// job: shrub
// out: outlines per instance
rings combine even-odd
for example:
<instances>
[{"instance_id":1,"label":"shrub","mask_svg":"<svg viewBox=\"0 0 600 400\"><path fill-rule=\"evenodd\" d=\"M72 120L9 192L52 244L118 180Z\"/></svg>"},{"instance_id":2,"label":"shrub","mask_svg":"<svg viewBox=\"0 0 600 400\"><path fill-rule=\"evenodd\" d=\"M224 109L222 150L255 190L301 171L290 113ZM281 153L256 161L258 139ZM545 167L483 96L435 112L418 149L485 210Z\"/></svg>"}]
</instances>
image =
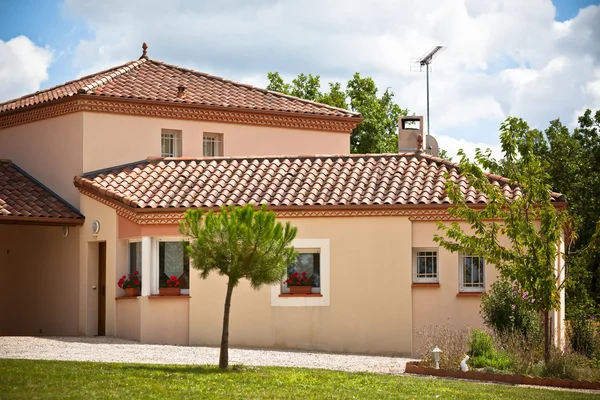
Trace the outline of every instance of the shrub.
<instances>
[{"instance_id":1,"label":"shrub","mask_svg":"<svg viewBox=\"0 0 600 400\"><path fill-rule=\"evenodd\" d=\"M548 378L558 378L578 380L596 380L600 379L600 372L592 367L588 358L581 354L575 353L569 350L562 352L553 350L550 361L546 364L541 363L533 368L533 375Z\"/></svg>"},{"instance_id":2,"label":"shrub","mask_svg":"<svg viewBox=\"0 0 600 400\"><path fill-rule=\"evenodd\" d=\"M567 326L567 336L572 350L589 358L600 358L600 329L597 329L597 324L593 316L588 318L584 315L580 314L578 316L571 319Z\"/></svg>"},{"instance_id":3,"label":"shrub","mask_svg":"<svg viewBox=\"0 0 600 400\"><path fill-rule=\"evenodd\" d=\"M471 336L469 342L469 354L471 358L470 365L474 368L490 368L494 370L505 370L510 369L512 362L510 357L506 353L496 350L492 336L488 332L478 329L476 329L471 332Z\"/></svg>"},{"instance_id":4,"label":"shrub","mask_svg":"<svg viewBox=\"0 0 600 400\"><path fill-rule=\"evenodd\" d=\"M437 346L443 351L441 355L440 368L458 370L461 362L468 350L468 343L470 330L467 326L461 329L456 329L446 325L437 325L427 327L417 331L417 352L429 366L433 366L434 362L431 352L432 349Z\"/></svg>"},{"instance_id":5,"label":"shrub","mask_svg":"<svg viewBox=\"0 0 600 400\"><path fill-rule=\"evenodd\" d=\"M511 363L510 370L515 374L530 374L533 368L538 364L544 360L544 347L543 332L540 330L530 332L529 336L524 336L517 332L513 331L507 331L501 334L496 335L496 346L510 359Z\"/></svg>"},{"instance_id":6,"label":"shrub","mask_svg":"<svg viewBox=\"0 0 600 400\"><path fill-rule=\"evenodd\" d=\"M505 279L501 279L492 284L491 290L488 296L483 296L480 312L485 324L497 334L501 335L507 332L517 332L524 336L535 334L541 329L540 315L531 309L531 306L536 300L527 293L522 291L513 283Z\"/></svg>"}]
</instances>

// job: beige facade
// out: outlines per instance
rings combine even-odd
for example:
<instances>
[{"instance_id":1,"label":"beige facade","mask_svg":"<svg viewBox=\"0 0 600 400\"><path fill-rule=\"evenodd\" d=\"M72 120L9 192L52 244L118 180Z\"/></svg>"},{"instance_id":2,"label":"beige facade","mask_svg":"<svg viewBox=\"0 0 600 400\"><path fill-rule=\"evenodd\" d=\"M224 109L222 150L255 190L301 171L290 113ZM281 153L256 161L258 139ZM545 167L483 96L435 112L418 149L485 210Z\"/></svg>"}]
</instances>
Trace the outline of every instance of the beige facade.
<instances>
[{"instance_id":1,"label":"beige facade","mask_svg":"<svg viewBox=\"0 0 600 400\"><path fill-rule=\"evenodd\" d=\"M341 132L329 132L237 124L230 124L179 119L84 112L83 171L92 171L145 159L149 156L161 157L161 130L181 131L181 157L198 158L203 156L203 137L205 133L222 135L223 155L229 157L276 155L345 154L350 152L349 134Z\"/></svg>"}]
</instances>

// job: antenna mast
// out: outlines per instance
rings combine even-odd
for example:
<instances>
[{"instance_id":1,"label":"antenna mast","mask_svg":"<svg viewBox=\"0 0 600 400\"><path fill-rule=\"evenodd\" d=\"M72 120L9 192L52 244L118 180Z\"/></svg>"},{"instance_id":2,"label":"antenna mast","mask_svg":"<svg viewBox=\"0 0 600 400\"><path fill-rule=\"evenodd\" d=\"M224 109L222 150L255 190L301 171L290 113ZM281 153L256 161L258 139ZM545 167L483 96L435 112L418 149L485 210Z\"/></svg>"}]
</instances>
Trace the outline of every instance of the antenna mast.
<instances>
[{"instance_id":1,"label":"antenna mast","mask_svg":"<svg viewBox=\"0 0 600 400\"><path fill-rule=\"evenodd\" d=\"M429 95L429 77L430 65L433 61L446 47L442 46L435 46L427 53L419 59L412 59L411 63L415 64L415 66L418 66L420 73L425 66L426 70L426 80L427 102L427 133L428 139L430 134L430 118Z\"/></svg>"}]
</instances>

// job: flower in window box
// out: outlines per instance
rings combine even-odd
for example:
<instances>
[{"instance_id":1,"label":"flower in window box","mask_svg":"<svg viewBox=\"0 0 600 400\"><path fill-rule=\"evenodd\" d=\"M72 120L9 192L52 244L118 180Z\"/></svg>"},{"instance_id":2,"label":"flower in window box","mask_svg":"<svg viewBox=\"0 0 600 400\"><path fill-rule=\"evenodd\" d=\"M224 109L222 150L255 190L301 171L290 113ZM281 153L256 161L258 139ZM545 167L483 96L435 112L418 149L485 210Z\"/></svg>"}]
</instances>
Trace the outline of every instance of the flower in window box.
<instances>
[{"instance_id":1,"label":"flower in window box","mask_svg":"<svg viewBox=\"0 0 600 400\"><path fill-rule=\"evenodd\" d=\"M159 295L164 296L179 296L181 293L179 277L175 276L171 276L165 281L160 283L159 291Z\"/></svg>"},{"instance_id":2,"label":"flower in window box","mask_svg":"<svg viewBox=\"0 0 600 400\"><path fill-rule=\"evenodd\" d=\"M127 275L123 275L116 284L121 288L124 289L126 297L133 297L138 296L141 286L141 277L138 271L135 271L134 274Z\"/></svg>"},{"instance_id":3,"label":"flower in window box","mask_svg":"<svg viewBox=\"0 0 600 400\"><path fill-rule=\"evenodd\" d=\"M141 286L141 277L138 271L135 271L134 274L127 275L123 275L119 280L117 284L120 288L124 289L135 288L140 288Z\"/></svg>"},{"instance_id":4,"label":"flower in window box","mask_svg":"<svg viewBox=\"0 0 600 400\"><path fill-rule=\"evenodd\" d=\"M180 282L178 277L176 276L170 276L165 282L161 282L160 287L163 288L179 288L180 286Z\"/></svg>"},{"instance_id":5,"label":"flower in window box","mask_svg":"<svg viewBox=\"0 0 600 400\"><path fill-rule=\"evenodd\" d=\"M283 283L286 283L288 287L299 286L308 286L312 287L313 285L313 276L308 277L305 271L300 274L299 272L295 272Z\"/></svg>"}]
</instances>

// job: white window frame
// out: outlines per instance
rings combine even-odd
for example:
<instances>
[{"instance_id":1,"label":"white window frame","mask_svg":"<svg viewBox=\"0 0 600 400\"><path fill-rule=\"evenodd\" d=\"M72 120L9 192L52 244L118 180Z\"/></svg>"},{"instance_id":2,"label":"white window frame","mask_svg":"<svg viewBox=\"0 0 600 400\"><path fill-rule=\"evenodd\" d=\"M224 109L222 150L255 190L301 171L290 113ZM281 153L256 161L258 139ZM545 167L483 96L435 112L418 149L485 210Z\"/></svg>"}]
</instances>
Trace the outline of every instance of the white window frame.
<instances>
[{"instance_id":1,"label":"white window frame","mask_svg":"<svg viewBox=\"0 0 600 400\"><path fill-rule=\"evenodd\" d=\"M203 132L203 139L202 143L203 149L203 157L218 157L223 156L223 134L217 133ZM206 149L206 145L209 140L214 154L207 154Z\"/></svg>"},{"instance_id":2,"label":"white window frame","mask_svg":"<svg viewBox=\"0 0 600 400\"><path fill-rule=\"evenodd\" d=\"M127 240L127 259L126 270L126 274L130 274L131 273L130 269L131 255L130 248L130 244L135 243L139 243L141 247L142 242L141 238L136 238L138 239L133 239ZM141 261L142 254L140 254L140 267L139 272L141 275L142 271L142 259ZM143 251L140 252L143 253Z\"/></svg>"},{"instance_id":3,"label":"white window frame","mask_svg":"<svg viewBox=\"0 0 600 400\"><path fill-rule=\"evenodd\" d=\"M159 283L160 279L159 274L159 259L160 261L159 252L159 242L176 242L180 243L186 238L182 237L157 237L152 239L154 239L152 267L152 279L151 294L156 296L159 292ZM190 270L189 277L189 289L181 289L181 294L190 295L191 285L192 259L189 260L190 265L189 266Z\"/></svg>"},{"instance_id":4,"label":"white window frame","mask_svg":"<svg viewBox=\"0 0 600 400\"><path fill-rule=\"evenodd\" d=\"M318 249L320 254L320 292L321 296L281 296L283 284L279 283L271 286L271 306L278 307L297 307L330 306L330 239L296 239L291 243L298 252L303 249L313 250Z\"/></svg>"},{"instance_id":5,"label":"white window frame","mask_svg":"<svg viewBox=\"0 0 600 400\"><path fill-rule=\"evenodd\" d=\"M161 136L160 147L161 157L170 158L182 157L182 132L179 130L161 129ZM172 140L172 152L168 153L163 153L163 140L167 139Z\"/></svg>"},{"instance_id":6,"label":"white window frame","mask_svg":"<svg viewBox=\"0 0 600 400\"><path fill-rule=\"evenodd\" d=\"M440 256L438 248L413 248L412 267L413 283L439 283L440 270L439 266L439 262ZM418 267L417 269L418 264L417 260L419 252L436 252L436 277L418 277L417 275Z\"/></svg>"},{"instance_id":7,"label":"white window frame","mask_svg":"<svg viewBox=\"0 0 600 400\"><path fill-rule=\"evenodd\" d=\"M478 293L485 292L486 272L486 262L484 258L485 257L481 257L467 254L459 254L459 292L473 292ZM480 258L482 262L482 286L477 287L469 286L465 286L464 277L464 259L467 257L476 258Z\"/></svg>"}]
</instances>

